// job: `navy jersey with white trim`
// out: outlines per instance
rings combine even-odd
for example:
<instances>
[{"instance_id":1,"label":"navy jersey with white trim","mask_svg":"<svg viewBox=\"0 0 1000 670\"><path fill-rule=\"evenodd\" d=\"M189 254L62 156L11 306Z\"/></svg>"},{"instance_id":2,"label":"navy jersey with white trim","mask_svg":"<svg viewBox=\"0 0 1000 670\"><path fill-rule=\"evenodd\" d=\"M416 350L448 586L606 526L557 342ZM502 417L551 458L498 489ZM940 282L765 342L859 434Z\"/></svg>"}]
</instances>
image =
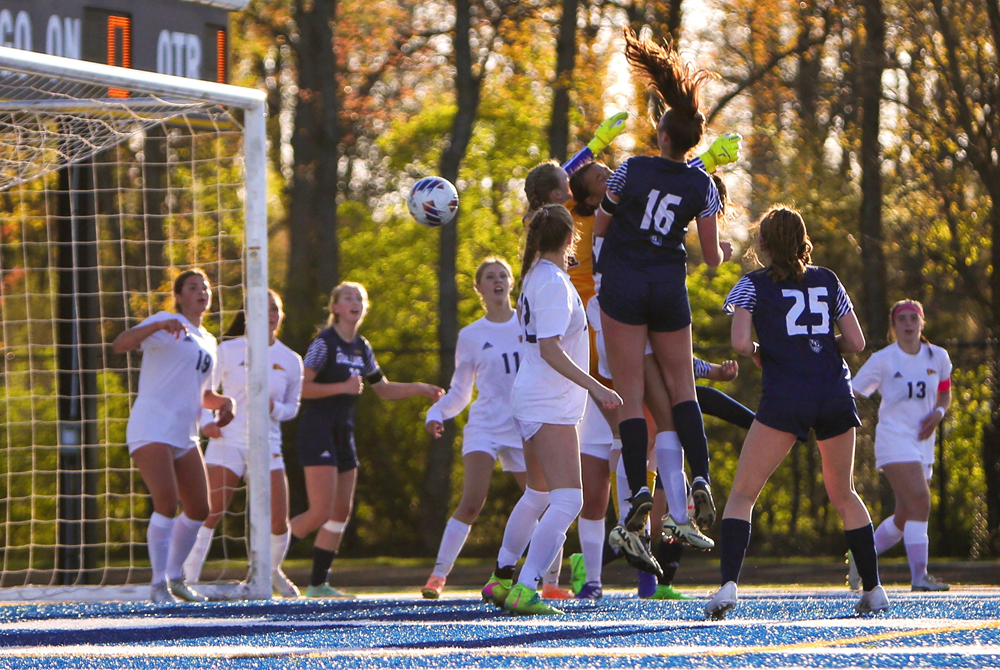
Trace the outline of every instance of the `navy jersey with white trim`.
<instances>
[{"instance_id":1,"label":"navy jersey with white trim","mask_svg":"<svg viewBox=\"0 0 1000 670\"><path fill-rule=\"evenodd\" d=\"M371 346L365 338L358 334L351 343L343 340L332 326L322 331L311 344L304 358L304 366L311 368L317 373L313 381L317 383L340 383L355 375L363 376L367 383L374 384L383 379L383 374L377 363ZM335 422L353 425L354 409L359 396L346 394L339 394L322 398L303 398L301 412L305 413L318 411L328 414Z\"/></svg>"},{"instance_id":2,"label":"navy jersey with white trim","mask_svg":"<svg viewBox=\"0 0 1000 670\"><path fill-rule=\"evenodd\" d=\"M722 209L718 191L710 176L702 169L679 162L652 156L634 156L625 161L607 180L608 192L618 196L618 203L605 237L596 269L603 273L619 270L636 272L640 280L657 281L674 277L675 273L663 276L655 270L665 263L683 264L686 260L685 236L690 222L695 218L715 215Z\"/></svg>"},{"instance_id":3,"label":"navy jersey with white trim","mask_svg":"<svg viewBox=\"0 0 1000 670\"><path fill-rule=\"evenodd\" d=\"M776 283L765 268L748 273L739 280L727 297L724 308L731 315L737 305L752 312L753 324L760 347L763 394L780 397L818 399L852 395L850 370L840 353L835 337L835 322L853 310L851 300L836 275L828 269L816 266L808 266L800 283L790 278Z\"/></svg>"}]
</instances>

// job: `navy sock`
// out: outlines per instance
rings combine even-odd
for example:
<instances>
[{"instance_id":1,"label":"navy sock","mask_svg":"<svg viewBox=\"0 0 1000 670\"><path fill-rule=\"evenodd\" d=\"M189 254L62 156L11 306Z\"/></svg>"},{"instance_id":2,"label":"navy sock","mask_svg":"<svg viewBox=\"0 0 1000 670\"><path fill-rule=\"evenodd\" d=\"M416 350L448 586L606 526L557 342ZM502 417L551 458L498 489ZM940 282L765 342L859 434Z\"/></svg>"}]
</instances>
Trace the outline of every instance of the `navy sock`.
<instances>
[{"instance_id":1,"label":"navy sock","mask_svg":"<svg viewBox=\"0 0 1000 670\"><path fill-rule=\"evenodd\" d=\"M662 570L662 575L658 580L658 584L667 586L671 585L679 566L679 562L684 552L684 545L681 541L663 539L660 543L657 552L657 561L660 565Z\"/></svg>"},{"instance_id":2,"label":"navy sock","mask_svg":"<svg viewBox=\"0 0 1000 670\"><path fill-rule=\"evenodd\" d=\"M313 563L311 576L309 586L318 586L326 582L331 564L337 555L337 551L330 551L313 546Z\"/></svg>"},{"instance_id":3,"label":"navy sock","mask_svg":"<svg viewBox=\"0 0 1000 670\"><path fill-rule=\"evenodd\" d=\"M736 400L721 391L712 387L698 385L696 389L698 402L703 415L712 416L744 429L748 431L756 415Z\"/></svg>"},{"instance_id":4,"label":"navy sock","mask_svg":"<svg viewBox=\"0 0 1000 670\"><path fill-rule=\"evenodd\" d=\"M679 403L673 407L673 414L676 430L683 449L685 459L691 470L692 479L703 478L706 483L710 483L709 470L709 457L707 441L704 429L704 424L700 406L696 400ZM623 436L623 458L624 456L624 433Z\"/></svg>"},{"instance_id":5,"label":"navy sock","mask_svg":"<svg viewBox=\"0 0 1000 670\"><path fill-rule=\"evenodd\" d=\"M645 418L626 419L619 423L619 432L622 443L622 458L630 490L633 497L642 487L646 486L648 431Z\"/></svg>"},{"instance_id":6,"label":"navy sock","mask_svg":"<svg viewBox=\"0 0 1000 670\"><path fill-rule=\"evenodd\" d=\"M870 523L861 527L845 531L847 542L862 580L864 591L870 591L880 584L877 555L874 542L874 526Z\"/></svg>"},{"instance_id":7,"label":"navy sock","mask_svg":"<svg viewBox=\"0 0 1000 670\"><path fill-rule=\"evenodd\" d=\"M621 557L617 550L610 545L605 537L602 554L602 566L608 565Z\"/></svg>"},{"instance_id":8,"label":"navy sock","mask_svg":"<svg viewBox=\"0 0 1000 670\"><path fill-rule=\"evenodd\" d=\"M732 518L723 518L721 525L721 558L720 562L722 586L731 581L738 583L746 551L749 544L751 529L750 521Z\"/></svg>"},{"instance_id":9,"label":"navy sock","mask_svg":"<svg viewBox=\"0 0 1000 670\"><path fill-rule=\"evenodd\" d=\"M513 579L514 574L516 565L515 567L514 565L501 567L497 562L494 573L497 578L502 579Z\"/></svg>"}]
</instances>

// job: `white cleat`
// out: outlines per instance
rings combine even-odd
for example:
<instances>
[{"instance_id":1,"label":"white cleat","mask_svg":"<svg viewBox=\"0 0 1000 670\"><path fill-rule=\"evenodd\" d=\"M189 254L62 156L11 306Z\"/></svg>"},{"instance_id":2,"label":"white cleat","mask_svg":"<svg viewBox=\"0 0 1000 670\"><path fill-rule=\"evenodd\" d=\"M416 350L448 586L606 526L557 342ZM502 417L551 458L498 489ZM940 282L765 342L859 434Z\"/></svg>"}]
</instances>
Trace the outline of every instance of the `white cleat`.
<instances>
[{"instance_id":1,"label":"white cleat","mask_svg":"<svg viewBox=\"0 0 1000 670\"><path fill-rule=\"evenodd\" d=\"M662 570L656 559L651 555L647 540L635 532L627 530L625 526L619 525L612 529L608 539L610 546L621 551L630 566L642 571L659 576L663 575Z\"/></svg>"},{"instance_id":2,"label":"white cleat","mask_svg":"<svg viewBox=\"0 0 1000 670\"><path fill-rule=\"evenodd\" d=\"M194 590L183 580L168 580L167 585L170 592L177 598L182 601L191 602L207 602L208 598Z\"/></svg>"},{"instance_id":3,"label":"white cleat","mask_svg":"<svg viewBox=\"0 0 1000 670\"><path fill-rule=\"evenodd\" d=\"M714 620L720 620L724 619L727 613L735 607L738 601L737 588L736 582L730 581L720 587L711 600L705 608L705 612L707 617Z\"/></svg>"},{"instance_id":4,"label":"white cleat","mask_svg":"<svg viewBox=\"0 0 1000 670\"><path fill-rule=\"evenodd\" d=\"M939 581L934 577L926 573L924 576L911 584L911 591L916 592L937 592L950 590L950 585Z\"/></svg>"},{"instance_id":5,"label":"white cleat","mask_svg":"<svg viewBox=\"0 0 1000 670\"><path fill-rule=\"evenodd\" d=\"M279 568L272 571L272 588L274 592L283 598L297 598L301 595L299 589Z\"/></svg>"},{"instance_id":6,"label":"white cleat","mask_svg":"<svg viewBox=\"0 0 1000 670\"><path fill-rule=\"evenodd\" d=\"M151 584L151 591L150 600L154 603L174 603L181 602L169 589L166 582L160 582L155 584Z\"/></svg>"},{"instance_id":7,"label":"white cleat","mask_svg":"<svg viewBox=\"0 0 1000 670\"><path fill-rule=\"evenodd\" d=\"M883 586L879 585L870 591L863 592L861 598L855 607L855 612L861 615L881 613L887 611L889 607L889 601Z\"/></svg>"},{"instance_id":8,"label":"white cleat","mask_svg":"<svg viewBox=\"0 0 1000 670\"><path fill-rule=\"evenodd\" d=\"M662 518L662 532L669 538L674 538L699 550L708 550L714 548L715 542L710 538L703 534L694 520L689 518L685 523L679 523L668 514Z\"/></svg>"}]
</instances>

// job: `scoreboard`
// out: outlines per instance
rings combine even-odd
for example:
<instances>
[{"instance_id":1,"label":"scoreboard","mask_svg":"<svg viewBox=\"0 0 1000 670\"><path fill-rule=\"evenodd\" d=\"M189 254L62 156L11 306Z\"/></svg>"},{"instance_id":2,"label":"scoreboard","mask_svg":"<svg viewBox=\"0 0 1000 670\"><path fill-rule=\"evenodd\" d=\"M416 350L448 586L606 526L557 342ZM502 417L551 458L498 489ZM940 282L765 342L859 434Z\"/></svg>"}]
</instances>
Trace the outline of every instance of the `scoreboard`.
<instances>
[{"instance_id":1,"label":"scoreboard","mask_svg":"<svg viewBox=\"0 0 1000 670\"><path fill-rule=\"evenodd\" d=\"M242 10L250 0L0 0L0 45L105 64L224 83L228 82L228 11Z\"/></svg>"}]
</instances>

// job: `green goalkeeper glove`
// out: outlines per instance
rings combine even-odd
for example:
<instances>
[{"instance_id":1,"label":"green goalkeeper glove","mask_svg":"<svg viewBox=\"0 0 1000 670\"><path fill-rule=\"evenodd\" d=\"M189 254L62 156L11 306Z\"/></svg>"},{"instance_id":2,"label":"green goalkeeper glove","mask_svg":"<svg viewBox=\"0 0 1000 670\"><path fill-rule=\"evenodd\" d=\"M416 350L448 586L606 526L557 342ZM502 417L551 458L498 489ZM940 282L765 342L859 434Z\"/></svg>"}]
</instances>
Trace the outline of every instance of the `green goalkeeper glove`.
<instances>
[{"instance_id":1,"label":"green goalkeeper glove","mask_svg":"<svg viewBox=\"0 0 1000 670\"><path fill-rule=\"evenodd\" d=\"M705 168L708 173L713 173L717 167L731 163L738 160L741 147L742 136L737 133L727 133L716 139L705 153L700 156Z\"/></svg>"},{"instance_id":2,"label":"green goalkeeper glove","mask_svg":"<svg viewBox=\"0 0 1000 670\"><path fill-rule=\"evenodd\" d=\"M602 122L596 130L593 139L589 142L587 146L595 157L609 145L621 132L624 128L628 116L628 112L619 112Z\"/></svg>"}]
</instances>

